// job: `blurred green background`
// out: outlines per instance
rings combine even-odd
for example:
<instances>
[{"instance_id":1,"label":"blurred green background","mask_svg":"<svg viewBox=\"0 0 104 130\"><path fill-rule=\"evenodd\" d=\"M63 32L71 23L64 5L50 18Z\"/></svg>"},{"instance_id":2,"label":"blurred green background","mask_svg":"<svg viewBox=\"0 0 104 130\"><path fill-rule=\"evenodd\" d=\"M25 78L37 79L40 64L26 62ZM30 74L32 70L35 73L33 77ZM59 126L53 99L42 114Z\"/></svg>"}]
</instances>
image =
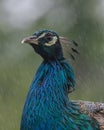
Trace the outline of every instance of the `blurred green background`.
<instances>
[{"instance_id":1,"label":"blurred green background","mask_svg":"<svg viewBox=\"0 0 104 130\"><path fill-rule=\"evenodd\" d=\"M37 0L24 0L20 1L16 0L0 0L0 130L19 130L21 116L22 110L26 95L34 75L38 67L42 60L41 57L34 53L34 50L30 46L26 45L21 45L20 43L23 38L32 34L37 30L44 29L51 29L55 31L60 35L73 39L79 43L80 54L76 61L71 61L71 65L72 65L75 71L77 83L76 84L76 91L70 95L71 99L78 100L78 99L83 100L96 101L103 102L104 100L104 39L104 0L56 0L58 1L44 0L39 1Z\"/></svg>"}]
</instances>

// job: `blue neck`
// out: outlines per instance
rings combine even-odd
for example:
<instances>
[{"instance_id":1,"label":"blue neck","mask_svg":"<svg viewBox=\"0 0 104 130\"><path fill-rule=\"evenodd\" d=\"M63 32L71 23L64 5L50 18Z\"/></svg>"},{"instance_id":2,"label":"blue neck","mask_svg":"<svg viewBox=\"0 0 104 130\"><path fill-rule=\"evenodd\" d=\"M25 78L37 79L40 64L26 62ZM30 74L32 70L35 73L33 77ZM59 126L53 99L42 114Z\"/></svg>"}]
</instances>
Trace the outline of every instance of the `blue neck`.
<instances>
[{"instance_id":1,"label":"blue neck","mask_svg":"<svg viewBox=\"0 0 104 130\"><path fill-rule=\"evenodd\" d=\"M32 115L36 123L39 123L39 121L40 120L43 120L44 124L49 120L50 120L50 123L57 123L61 121L64 116L64 114L68 112L70 109L70 104L68 96L68 89L70 88L74 88L75 80L73 71L69 64L64 60L59 61L53 60L55 61L43 61L43 62L40 66L32 83L29 90L25 104L23 114L23 119L22 120L24 123L28 125L30 118L32 113L34 113L34 116ZM27 117L27 122L23 120L24 119L26 120ZM33 121L32 119L31 124ZM62 112L64 111L65 113ZM39 118L39 120L37 119ZM57 119L54 119L55 118ZM23 126L23 123L22 124Z\"/></svg>"},{"instance_id":2,"label":"blue neck","mask_svg":"<svg viewBox=\"0 0 104 130\"><path fill-rule=\"evenodd\" d=\"M62 60L44 61L43 62L40 66L33 81L31 85L30 90L30 92L32 88L33 91L39 91L39 94L43 94L40 96L43 96L45 98L48 98L48 96L55 94L53 97L54 99L54 97L58 99L59 95L61 99L62 98L66 98L68 95L68 87L74 88L75 83L75 79L73 70L69 64L65 61L65 59ZM45 97L43 95L45 94ZM47 94L46 92L47 89Z\"/></svg>"},{"instance_id":3,"label":"blue neck","mask_svg":"<svg viewBox=\"0 0 104 130\"><path fill-rule=\"evenodd\" d=\"M91 120L89 116L80 113L78 106L69 101L68 96L68 90L72 89L73 90L75 82L73 71L69 64L64 60L56 60L52 61L44 61L40 66L32 83L29 91L27 97L24 107L21 123L21 127L20 130L98 130L98 126L97 122Z\"/></svg>"}]
</instances>

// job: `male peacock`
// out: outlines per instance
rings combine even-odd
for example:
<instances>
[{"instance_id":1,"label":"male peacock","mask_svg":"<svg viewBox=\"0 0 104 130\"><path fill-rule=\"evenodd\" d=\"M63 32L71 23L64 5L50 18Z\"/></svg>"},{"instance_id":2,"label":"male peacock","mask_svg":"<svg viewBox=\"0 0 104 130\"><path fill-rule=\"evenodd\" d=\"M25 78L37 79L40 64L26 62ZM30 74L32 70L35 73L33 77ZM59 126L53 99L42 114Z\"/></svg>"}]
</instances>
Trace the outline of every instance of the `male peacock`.
<instances>
[{"instance_id":1,"label":"male peacock","mask_svg":"<svg viewBox=\"0 0 104 130\"><path fill-rule=\"evenodd\" d=\"M21 125L21 130L99 130L99 127L97 122L85 114L80 113L78 105L76 105L73 103L69 101L68 94L69 93L73 91L75 87L75 78L73 70L69 64L67 62L63 55L63 51L61 46L61 42L65 42L67 41L63 37L59 37L54 31L46 30L42 30L33 34L33 36L28 37L24 39L23 39L22 43L29 43L39 55L41 55L43 59L44 59L37 72L30 87L24 107L22 116ZM77 49L71 48L74 53L78 53ZM74 45L77 46L77 43L73 42ZM74 58L74 57L71 53L71 57Z\"/></svg>"}]
</instances>

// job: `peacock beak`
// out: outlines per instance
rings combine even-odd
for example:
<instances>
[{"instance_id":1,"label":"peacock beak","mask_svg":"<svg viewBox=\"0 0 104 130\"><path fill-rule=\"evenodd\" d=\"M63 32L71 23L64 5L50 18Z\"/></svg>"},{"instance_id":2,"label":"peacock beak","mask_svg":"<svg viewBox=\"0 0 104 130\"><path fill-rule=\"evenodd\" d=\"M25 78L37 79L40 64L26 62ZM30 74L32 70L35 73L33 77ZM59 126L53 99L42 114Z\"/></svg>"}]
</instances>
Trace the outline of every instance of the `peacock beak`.
<instances>
[{"instance_id":1,"label":"peacock beak","mask_svg":"<svg viewBox=\"0 0 104 130\"><path fill-rule=\"evenodd\" d=\"M30 36L25 38L21 41L22 45L24 43L34 44L38 45L38 40L36 36Z\"/></svg>"}]
</instances>

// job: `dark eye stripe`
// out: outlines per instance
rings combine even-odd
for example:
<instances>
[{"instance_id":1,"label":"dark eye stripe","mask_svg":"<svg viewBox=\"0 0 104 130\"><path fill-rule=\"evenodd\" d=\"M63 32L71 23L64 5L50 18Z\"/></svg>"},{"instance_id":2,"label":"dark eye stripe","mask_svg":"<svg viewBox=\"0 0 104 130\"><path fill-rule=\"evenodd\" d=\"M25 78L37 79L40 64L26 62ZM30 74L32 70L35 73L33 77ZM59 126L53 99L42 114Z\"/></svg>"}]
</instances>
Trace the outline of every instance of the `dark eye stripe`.
<instances>
[{"instance_id":1,"label":"dark eye stripe","mask_svg":"<svg viewBox=\"0 0 104 130\"><path fill-rule=\"evenodd\" d=\"M46 40L51 41L52 39L52 37L46 37Z\"/></svg>"},{"instance_id":2,"label":"dark eye stripe","mask_svg":"<svg viewBox=\"0 0 104 130\"><path fill-rule=\"evenodd\" d=\"M47 41L51 41L53 36L52 35L51 33L47 33L45 36L45 38Z\"/></svg>"}]
</instances>

